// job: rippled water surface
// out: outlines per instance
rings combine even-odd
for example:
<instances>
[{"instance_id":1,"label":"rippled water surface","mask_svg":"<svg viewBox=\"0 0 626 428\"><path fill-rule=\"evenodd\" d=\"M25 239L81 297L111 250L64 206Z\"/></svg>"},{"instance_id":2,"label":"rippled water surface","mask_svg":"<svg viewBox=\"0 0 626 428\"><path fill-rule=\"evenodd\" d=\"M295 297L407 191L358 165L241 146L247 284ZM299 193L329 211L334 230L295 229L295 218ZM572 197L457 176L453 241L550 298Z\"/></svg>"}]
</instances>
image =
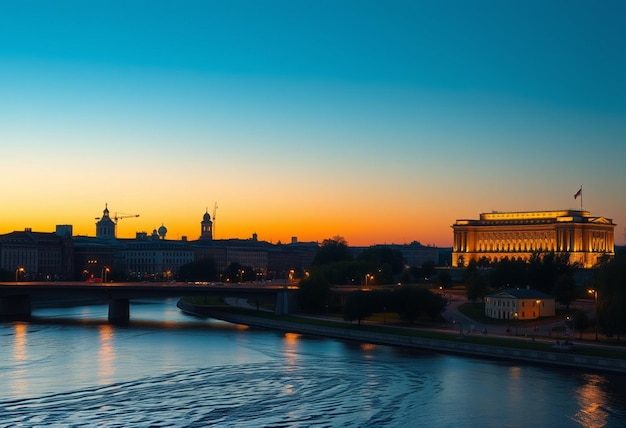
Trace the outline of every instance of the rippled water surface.
<instances>
[{"instance_id":1,"label":"rippled water surface","mask_svg":"<svg viewBox=\"0 0 626 428\"><path fill-rule=\"evenodd\" d=\"M106 323L107 307L101 306L37 310L35 322L0 324L0 426L101 426L106 427L151 426L304 427L313 426L367 427L444 426L508 427L547 426L626 426L626 385L624 377L408 351L397 348L347 342L241 327L213 320L191 318L179 313L174 300L132 303L129 327L113 327Z\"/></svg>"}]
</instances>

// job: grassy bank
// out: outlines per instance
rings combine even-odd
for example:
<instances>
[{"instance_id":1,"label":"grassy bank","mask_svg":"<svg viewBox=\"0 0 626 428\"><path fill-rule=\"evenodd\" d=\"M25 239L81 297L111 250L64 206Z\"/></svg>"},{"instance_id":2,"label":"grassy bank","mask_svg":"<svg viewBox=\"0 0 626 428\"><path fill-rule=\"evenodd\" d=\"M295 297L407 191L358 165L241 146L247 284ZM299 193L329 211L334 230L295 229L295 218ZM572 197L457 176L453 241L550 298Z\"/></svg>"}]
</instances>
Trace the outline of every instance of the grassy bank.
<instances>
[{"instance_id":1,"label":"grassy bank","mask_svg":"<svg viewBox=\"0 0 626 428\"><path fill-rule=\"evenodd\" d=\"M405 337L428 339L457 343L462 342L471 344L523 350L559 353L584 356L626 360L626 349L619 347L609 347L575 346L571 349L553 349L553 341L534 340L531 338L516 338L496 337L480 334L469 334L461 336L458 332L438 331L437 329L407 326L385 325L378 322L368 322L361 324L351 323L328 317L311 317L303 315L276 315L270 312L252 310L224 305L215 306L211 305L212 309L220 312L259 318L270 320L336 329L387 334ZM210 308L206 313L210 315ZM189 303L193 303L190 298Z\"/></svg>"}]
</instances>

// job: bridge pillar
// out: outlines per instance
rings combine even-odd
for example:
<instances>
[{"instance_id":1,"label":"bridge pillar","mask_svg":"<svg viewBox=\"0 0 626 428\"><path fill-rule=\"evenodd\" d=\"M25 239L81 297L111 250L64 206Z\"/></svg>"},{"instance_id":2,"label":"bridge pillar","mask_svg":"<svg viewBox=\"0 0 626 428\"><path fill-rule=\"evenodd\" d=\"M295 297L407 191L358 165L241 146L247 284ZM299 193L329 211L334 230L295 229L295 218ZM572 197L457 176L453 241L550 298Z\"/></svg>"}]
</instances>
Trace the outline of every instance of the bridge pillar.
<instances>
[{"instance_id":1,"label":"bridge pillar","mask_svg":"<svg viewBox=\"0 0 626 428\"><path fill-rule=\"evenodd\" d=\"M299 307L297 299L297 293L293 292L286 291L282 291L277 293L276 297L275 314L278 315L286 315L294 311L299 311L298 306Z\"/></svg>"},{"instance_id":2,"label":"bridge pillar","mask_svg":"<svg viewBox=\"0 0 626 428\"><path fill-rule=\"evenodd\" d=\"M287 293L283 291L284 292L278 292L276 295L275 315L284 315L288 313L288 308Z\"/></svg>"},{"instance_id":3,"label":"bridge pillar","mask_svg":"<svg viewBox=\"0 0 626 428\"><path fill-rule=\"evenodd\" d=\"M109 301L108 318L109 322L116 324L128 324L130 316L129 311L129 299L110 299Z\"/></svg>"},{"instance_id":4,"label":"bridge pillar","mask_svg":"<svg viewBox=\"0 0 626 428\"><path fill-rule=\"evenodd\" d=\"M6 296L0 297L0 319L5 320L26 320L30 319L31 313L31 300L29 295L15 295L11 296Z\"/></svg>"}]
</instances>

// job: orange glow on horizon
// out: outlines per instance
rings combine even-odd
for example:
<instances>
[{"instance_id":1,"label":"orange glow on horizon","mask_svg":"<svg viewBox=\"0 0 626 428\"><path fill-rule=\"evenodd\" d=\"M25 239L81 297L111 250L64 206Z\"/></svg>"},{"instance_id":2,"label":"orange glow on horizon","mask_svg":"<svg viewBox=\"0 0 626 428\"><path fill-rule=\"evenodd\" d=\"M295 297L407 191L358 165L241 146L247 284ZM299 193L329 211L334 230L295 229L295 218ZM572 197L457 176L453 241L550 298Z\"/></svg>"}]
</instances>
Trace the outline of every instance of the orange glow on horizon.
<instances>
[{"instance_id":1,"label":"orange glow on horizon","mask_svg":"<svg viewBox=\"0 0 626 428\"><path fill-rule=\"evenodd\" d=\"M406 244L417 241L424 245L451 246L452 232L450 226L455 219L442 217L439 213L418 213L413 210L399 213L389 209L376 216L359 208L348 210L318 212L302 206L276 206L262 210L243 209L239 205L238 212L224 204L228 208L218 208L214 229L214 239L251 239L255 232L261 241L289 243L294 236L301 242L320 242L341 235L350 246L367 246L377 244ZM149 206L144 210L125 208L125 212L141 214L136 218L122 218L117 221L117 238L135 238L137 232L145 232L149 235L163 224L168 229L166 239L178 240L184 237L192 241L199 238L201 218L207 210L213 217L213 208L209 204L205 207L178 209ZM72 224L74 236L95 236L97 218L102 217L103 203L98 208L82 206L74 208L65 207L61 210L43 213L34 207L25 207L19 210L10 209L5 214L0 229L0 233L8 233L29 228L36 232L53 232L57 225ZM114 216L116 212L113 205L109 203L110 217Z\"/></svg>"}]
</instances>

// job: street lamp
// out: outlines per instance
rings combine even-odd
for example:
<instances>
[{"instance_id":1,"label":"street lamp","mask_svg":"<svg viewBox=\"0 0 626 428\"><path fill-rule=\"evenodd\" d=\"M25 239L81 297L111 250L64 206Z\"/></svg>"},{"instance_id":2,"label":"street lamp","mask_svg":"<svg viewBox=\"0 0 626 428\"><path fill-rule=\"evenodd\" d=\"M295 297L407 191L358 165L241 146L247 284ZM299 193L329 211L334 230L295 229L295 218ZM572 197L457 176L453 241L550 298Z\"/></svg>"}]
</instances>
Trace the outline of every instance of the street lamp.
<instances>
[{"instance_id":1,"label":"street lamp","mask_svg":"<svg viewBox=\"0 0 626 428\"><path fill-rule=\"evenodd\" d=\"M20 271L21 272L25 272L25 271L24 267L18 267L16 270L15 274L15 278L16 284L18 281Z\"/></svg>"},{"instance_id":2,"label":"street lamp","mask_svg":"<svg viewBox=\"0 0 626 428\"><path fill-rule=\"evenodd\" d=\"M594 299L595 315L594 313L595 321L595 341L598 341L598 302L597 304L598 295L597 290L593 289L589 289L587 293L592 294L594 295Z\"/></svg>"},{"instance_id":3,"label":"street lamp","mask_svg":"<svg viewBox=\"0 0 626 428\"><path fill-rule=\"evenodd\" d=\"M107 281L107 279L106 274L110 272L110 268L107 266L106 266L102 269L102 273L101 277L103 282L106 283Z\"/></svg>"}]
</instances>

